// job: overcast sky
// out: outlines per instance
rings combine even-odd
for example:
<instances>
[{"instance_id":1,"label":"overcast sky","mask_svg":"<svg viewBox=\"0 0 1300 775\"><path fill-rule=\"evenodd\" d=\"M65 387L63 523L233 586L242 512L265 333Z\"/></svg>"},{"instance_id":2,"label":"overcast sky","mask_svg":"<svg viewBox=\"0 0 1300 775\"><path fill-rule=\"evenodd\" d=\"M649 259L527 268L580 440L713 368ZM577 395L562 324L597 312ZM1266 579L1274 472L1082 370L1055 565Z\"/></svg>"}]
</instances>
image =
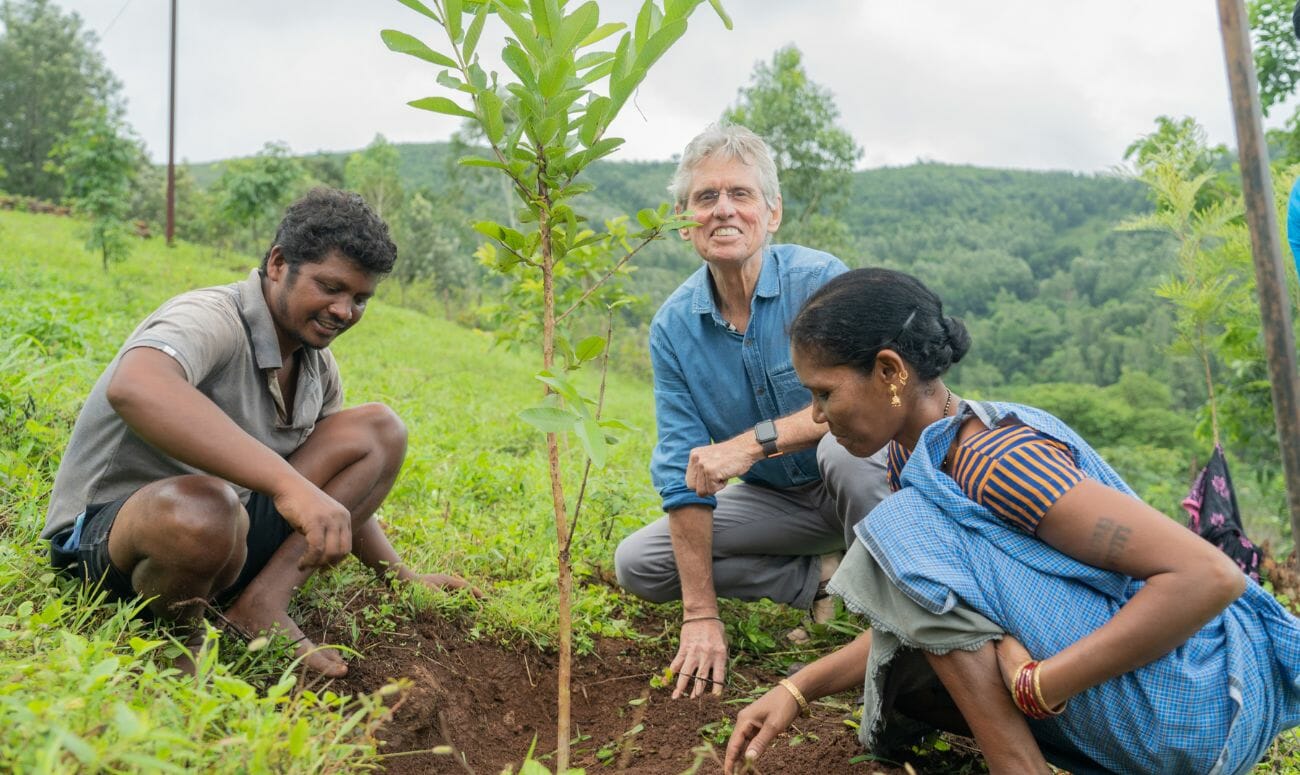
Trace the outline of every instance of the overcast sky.
<instances>
[{"instance_id":1,"label":"overcast sky","mask_svg":"<svg viewBox=\"0 0 1300 775\"><path fill-rule=\"evenodd\" d=\"M1214 142L1234 143L1216 6L1211 0L906 0L722 0L735 23L729 32L706 4L694 13L687 35L660 61L613 129L628 142L613 158L666 160L733 101L757 63L791 42L802 50L810 78L833 91L842 122L864 149L861 167L902 165L924 160L1000 167L1104 171L1121 162L1123 150L1162 114L1196 117ZM284 141L297 153L363 148L379 132L395 143L447 140L457 121L406 106L408 100L446 92L434 82L435 66L387 51L378 34L384 28L400 29L439 46L441 29L395 0L181 0L179 24L177 159L198 162L254 153L267 141ZM76 11L99 37L106 62L124 83L129 121L157 161L166 157L168 0L55 0L63 9ZM637 4L629 0L601 0L602 21L632 21ZM479 49L486 54L500 50L490 26ZM1270 127L1290 113L1290 106L1276 110Z\"/></svg>"}]
</instances>

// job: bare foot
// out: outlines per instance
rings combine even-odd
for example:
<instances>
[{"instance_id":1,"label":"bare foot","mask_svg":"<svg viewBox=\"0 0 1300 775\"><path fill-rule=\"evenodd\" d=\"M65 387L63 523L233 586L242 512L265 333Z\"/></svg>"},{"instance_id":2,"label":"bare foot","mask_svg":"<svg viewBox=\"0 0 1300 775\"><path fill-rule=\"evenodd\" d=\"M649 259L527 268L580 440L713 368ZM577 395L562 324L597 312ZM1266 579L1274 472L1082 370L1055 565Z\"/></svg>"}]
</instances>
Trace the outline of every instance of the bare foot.
<instances>
[{"instance_id":1,"label":"bare foot","mask_svg":"<svg viewBox=\"0 0 1300 775\"><path fill-rule=\"evenodd\" d=\"M347 665L336 650L319 647L306 636L285 610L255 604L245 596L240 597L225 613L225 618L252 637L276 635L285 638L294 645L294 656L301 659L308 668L332 678L341 677L348 672Z\"/></svg>"}]
</instances>

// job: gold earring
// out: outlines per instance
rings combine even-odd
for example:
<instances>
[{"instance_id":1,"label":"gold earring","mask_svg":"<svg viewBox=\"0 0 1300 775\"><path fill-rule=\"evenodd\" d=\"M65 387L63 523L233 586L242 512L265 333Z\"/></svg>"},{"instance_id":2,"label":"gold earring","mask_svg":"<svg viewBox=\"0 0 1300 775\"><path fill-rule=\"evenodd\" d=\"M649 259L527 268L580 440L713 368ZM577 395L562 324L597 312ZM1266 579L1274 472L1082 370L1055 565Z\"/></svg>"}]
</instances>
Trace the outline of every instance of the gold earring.
<instances>
[{"instance_id":1,"label":"gold earring","mask_svg":"<svg viewBox=\"0 0 1300 775\"><path fill-rule=\"evenodd\" d=\"M905 370L901 370L899 374L899 385L905 388L908 380L908 374Z\"/></svg>"},{"instance_id":2,"label":"gold earring","mask_svg":"<svg viewBox=\"0 0 1300 775\"><path fill-rule=\"evenodd\" d=\"M892 407L897 408L901 407L902 403L898 393L898 386L892 383L891 382L890 387L891 394L890 403Z\"/></svg>"}]
</instances>

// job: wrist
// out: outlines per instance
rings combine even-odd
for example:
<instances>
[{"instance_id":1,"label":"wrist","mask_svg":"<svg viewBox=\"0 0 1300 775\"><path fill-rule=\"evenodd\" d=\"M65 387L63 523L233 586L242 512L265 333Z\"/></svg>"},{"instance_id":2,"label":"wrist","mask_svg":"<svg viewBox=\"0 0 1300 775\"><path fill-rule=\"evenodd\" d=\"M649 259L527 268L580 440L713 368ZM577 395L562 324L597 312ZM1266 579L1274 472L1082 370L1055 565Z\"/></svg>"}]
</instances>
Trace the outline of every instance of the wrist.
<instances>
[{"instance_id":1,"label":"wrist","mask_svg":"<svg viewBox=\"0 0 1300 775\"><path fill-rule=\"evenodd\" d=\"M758 447L758 456L754 460L759 460L777 457L782 454L778 446L778 432L775 422L771 420L763 420L754 425L752 437L752 445Z\"/></svg>"}]
</instances>

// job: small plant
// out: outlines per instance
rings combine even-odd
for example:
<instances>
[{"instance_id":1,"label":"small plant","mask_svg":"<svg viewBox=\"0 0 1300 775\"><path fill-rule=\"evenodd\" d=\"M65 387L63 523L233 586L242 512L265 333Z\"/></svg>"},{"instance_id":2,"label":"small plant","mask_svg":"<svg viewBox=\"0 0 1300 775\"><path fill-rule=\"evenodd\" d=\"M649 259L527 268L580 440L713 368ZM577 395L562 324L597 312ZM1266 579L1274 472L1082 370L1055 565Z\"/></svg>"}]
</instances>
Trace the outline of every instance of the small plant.
<instances>
[{"instance_id":1,"label":"small plant","mask_svg":"<svg viewBox=\"0 0 1300 775\"><path fill-rule=\"evenodd\" d=\"M399 1L437 24L446 35L438 50L402 31L384 30L380 36L391 50L421 59L439 69L437 81L455 96L432 96L410 102L411 106L474 122L487 142L486 153L461 159L463 164L497 170L503 175L522 208L517 223L478 222L474 228L487 239L477 255L511 281L510 300L520 312L519 340L535 341L540 330L542 404L521 412L521 418L545 433L557 548L559 656L557 702L557 765L563 771L569 762L572 563L570 553L589 469L605 465L610 434L628 426L600 418L604 395L604 376L598 400L585 397L568 375L598 357L606 368L609 334L580 336L573 330L587 304L600 304L610 315L624 300L611 281L626 273L629 260L650 241L691 222L671 215L667 204L638 212L635 232L625 218L607 220L599 232L575 208L575 198L593 187L578 180L583 171L621 146L623 141L605 133L656 61L686 32L687 20L702 0L643 0L634 30L623 33L613 51L593 47L624 29L626 24L600 22L600 6L593 0L571 7L561 0L494 0L485 3L466 0ZM574 434L588 459L572 516L566 494L559 434ZM501 57L509 73L485 70L476 51L490 15L507 27ZM708 0L726 22L720 0Z\"/></svg>"}]
</instances>

